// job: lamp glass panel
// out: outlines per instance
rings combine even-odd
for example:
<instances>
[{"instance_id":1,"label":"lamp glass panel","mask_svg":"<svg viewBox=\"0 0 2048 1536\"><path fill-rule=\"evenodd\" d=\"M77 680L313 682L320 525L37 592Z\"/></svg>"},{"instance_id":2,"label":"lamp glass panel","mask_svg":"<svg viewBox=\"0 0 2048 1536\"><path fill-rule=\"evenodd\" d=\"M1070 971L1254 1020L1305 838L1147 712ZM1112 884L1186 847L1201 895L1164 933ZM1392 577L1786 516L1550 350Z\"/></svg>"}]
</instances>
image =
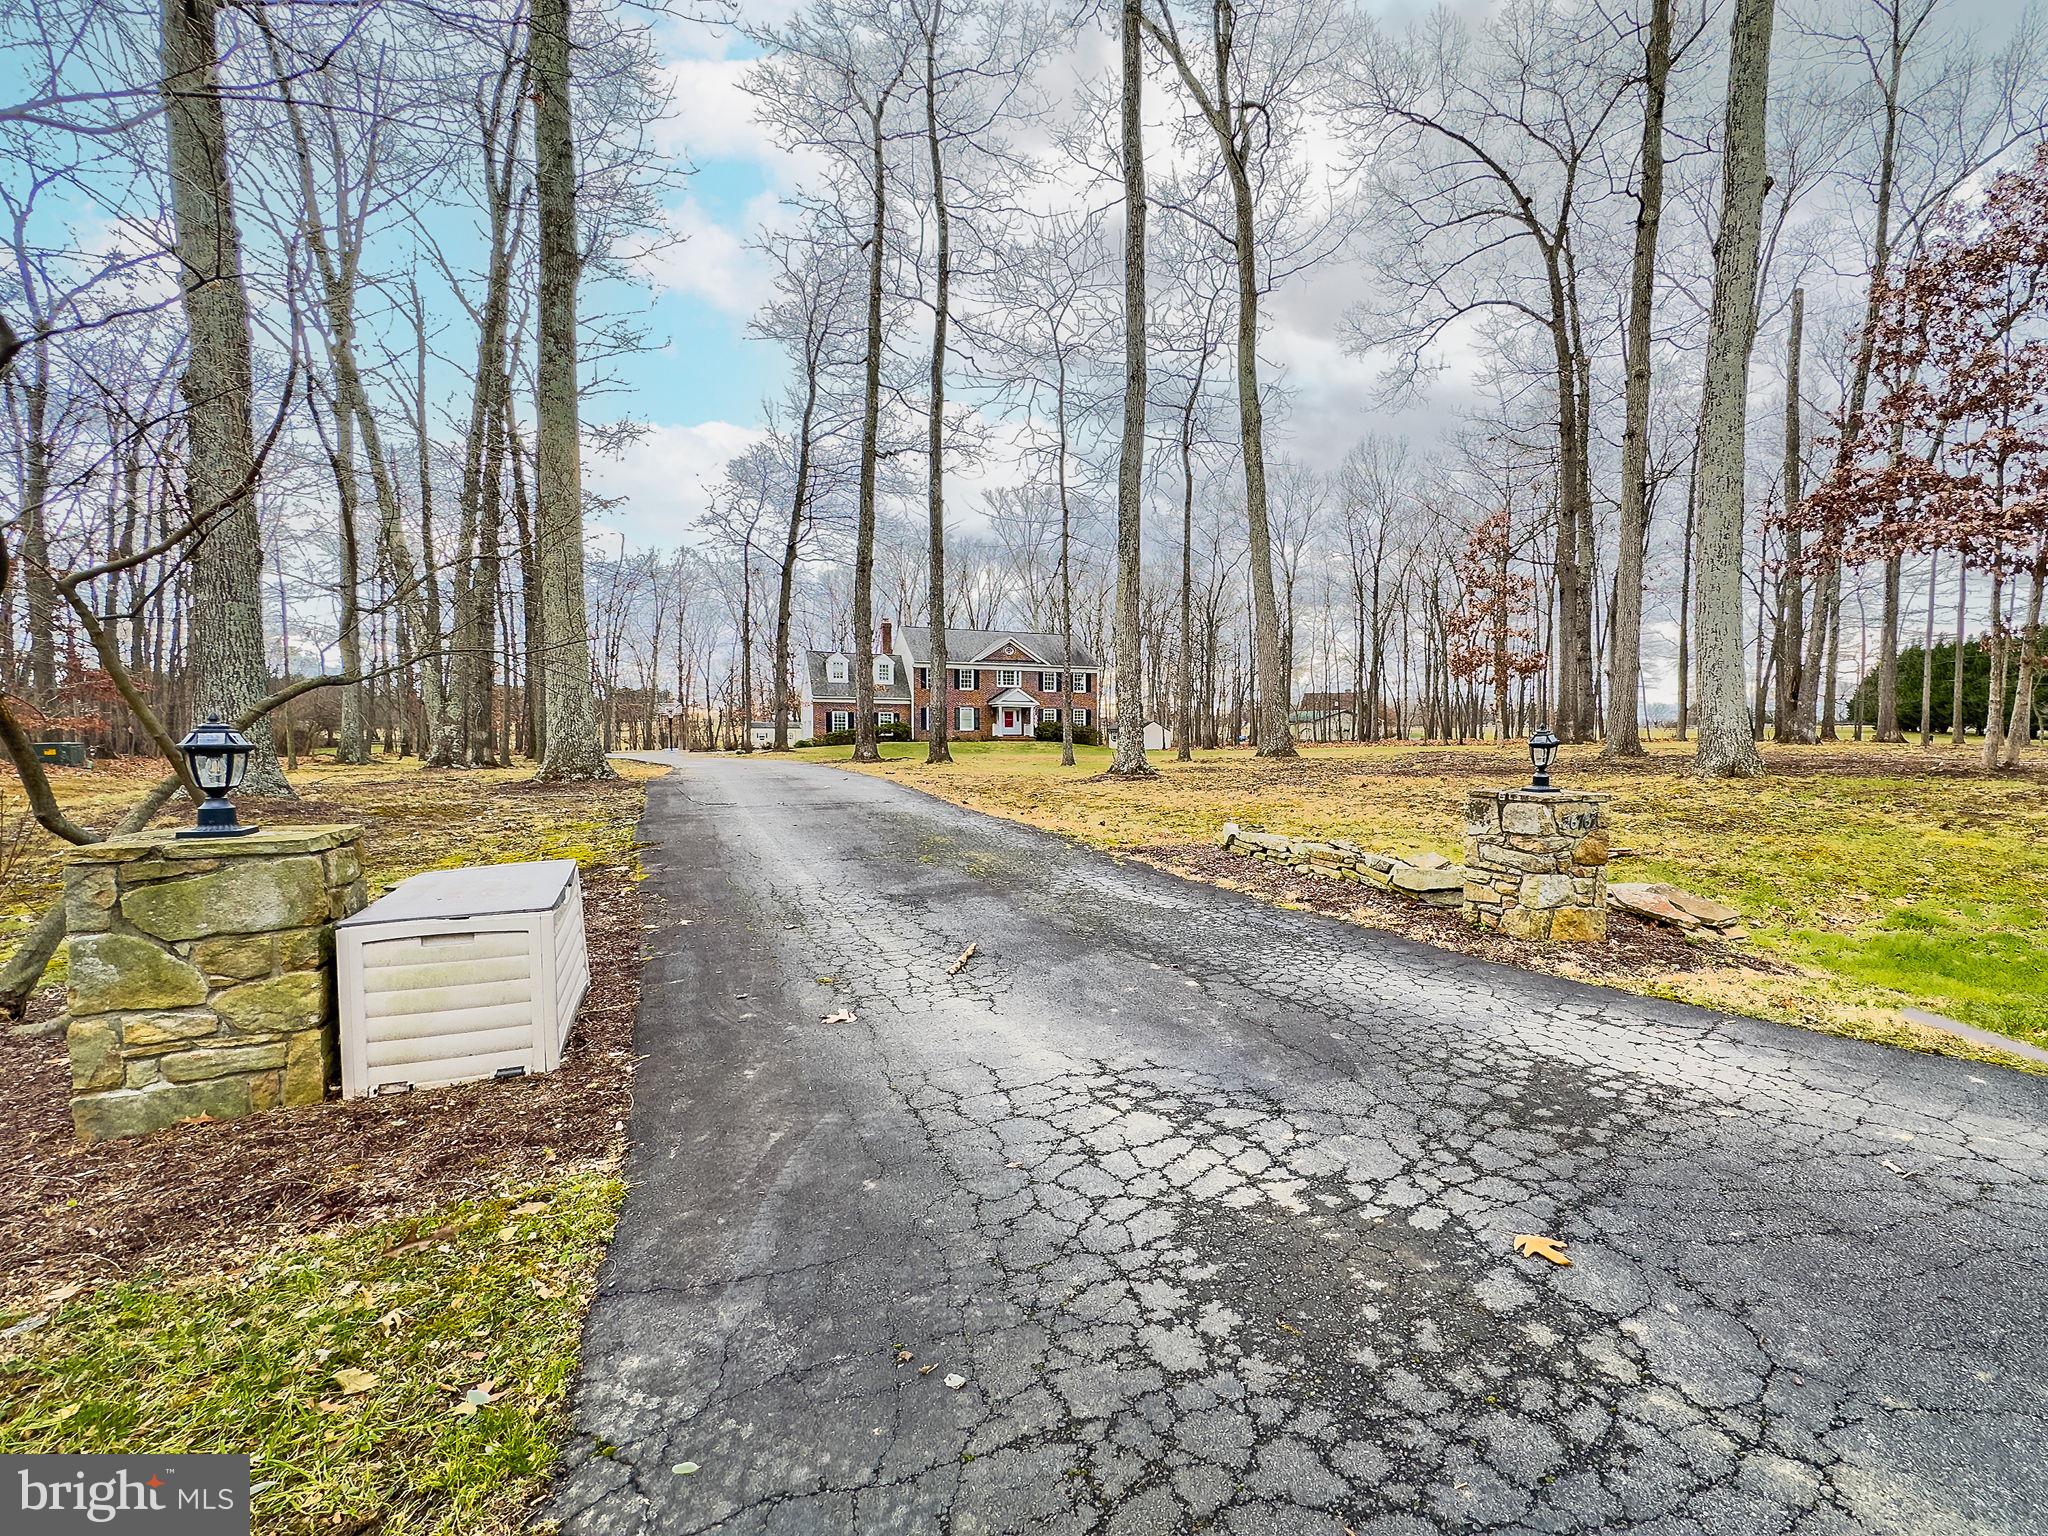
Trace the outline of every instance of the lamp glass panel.
<instances>
[{"instance_id":1,"label":"lamp glass panel","mask_svg":"<svg viewBox=\"0 0 2048 1536\"><path fill-rule=\"evenodd\" d=\"M192 755L192 764L194 776L200 787L209 791L218 791L231 787L230 755L223 752L200 752Z\"/></svg>"},{"instance_id":2,"label":"lamp glass panel","mask_svg":"<svg viewBox=\"0 0 2048 1536\"><path fill-rule=\"evenodd\" d=\"M239 787L245 776L248 764L249 752L245 749L230 751L226 756L226 788L231 789Z\"/></svg>"}]
</instances>

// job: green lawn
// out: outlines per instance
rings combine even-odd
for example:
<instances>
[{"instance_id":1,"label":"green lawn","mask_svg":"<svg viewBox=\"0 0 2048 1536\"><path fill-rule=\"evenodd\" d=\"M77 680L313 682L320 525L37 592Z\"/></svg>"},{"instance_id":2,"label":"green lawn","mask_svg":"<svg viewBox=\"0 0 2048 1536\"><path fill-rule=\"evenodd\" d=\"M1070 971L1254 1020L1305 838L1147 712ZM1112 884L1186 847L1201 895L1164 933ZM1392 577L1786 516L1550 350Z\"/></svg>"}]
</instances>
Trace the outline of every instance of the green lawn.
<instances>
[{"instance_id":1,"label":"green lawn","mask_svg":"<svg viewBox=\"0 0 2048 1536\"><path fill-rule=\"evenodd\" d=\"M328 1240L299 1240L244 1263L189 1277L142 1276L52 1304L48 1321L0 1348L0 1452L209 1451L252 1453L256 1529L319 1536L339 1530L482 1536L524 1528L529 1503L543 1489L566 1418L583 1314L623 1188L608 1170L585 1170L506 1198L473 1201Z\"/></svg>"},{"instance_id":2,"label":"green lawn","mask_svg":"<svg viewBox=\"0 0 2048 1536\"><path fill-rule=\"evenodd\" d=\"M1565 750L1559 782L1611 793L1617 880L1667 880L1741 909L1757 949L1792 968L1784 976L1716 967L1644 979L1644 990L1857 1033L1892 1033L1899 1008L1909 1004L2048 1046L2048 755L2036 750L2020 773L1987 776L1975 768L1976 752L1867 743L1763 750L1774 772L1756 781L1701 781L1688 774L1689 749L1661 741L1646 762L1619 768L1597 764L1589 747ZM1307 748L1295 763L1264 763L1241 750L1200 753L1187 765L1156 754L1159 779L1130 784L1103 779L1108 749L1078 749L1075 769L1060 768L1057 743L959 743L952 767L925 766L923 744L889 743L875 772L971 806L1116 850L1208 840L1225 819L1264 829L1343 836L1390 851L1460 852L1462 795L1472 785L1522 782L1528 768L1522 750L1397 743ZM812 749L802 755L845 763L847 749Z\"/></svg>"}]
</instances>

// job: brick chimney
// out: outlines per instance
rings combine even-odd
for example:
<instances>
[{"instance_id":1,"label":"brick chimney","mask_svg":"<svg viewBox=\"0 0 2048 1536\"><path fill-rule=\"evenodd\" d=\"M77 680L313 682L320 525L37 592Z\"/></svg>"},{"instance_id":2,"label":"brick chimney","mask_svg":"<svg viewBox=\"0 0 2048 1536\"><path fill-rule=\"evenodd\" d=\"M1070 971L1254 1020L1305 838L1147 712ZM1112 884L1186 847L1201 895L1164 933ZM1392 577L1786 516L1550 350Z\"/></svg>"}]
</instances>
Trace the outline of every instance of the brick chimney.
<instances>
[{"instance_id":1,"label":"brick chimney","mask_svg":"<svg viewBox=\"0 0 2048 1536\"><path fill-rule=\"evenodd\" d=\"M887 656L893 656L893 624L891 620L885 619L880 622L880 635L879 654Z\"/></svg>"}]
</instances>

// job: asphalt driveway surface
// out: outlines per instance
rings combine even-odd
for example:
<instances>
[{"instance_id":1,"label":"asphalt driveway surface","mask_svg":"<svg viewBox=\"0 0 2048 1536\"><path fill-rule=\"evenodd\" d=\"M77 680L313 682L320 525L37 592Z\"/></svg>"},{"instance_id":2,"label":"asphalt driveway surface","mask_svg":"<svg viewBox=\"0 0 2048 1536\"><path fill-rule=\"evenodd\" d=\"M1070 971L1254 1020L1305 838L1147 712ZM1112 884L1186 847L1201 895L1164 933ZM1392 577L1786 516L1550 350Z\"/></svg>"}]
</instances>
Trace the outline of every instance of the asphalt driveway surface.
<instances>
[{"instance_id":1,"label":"asphalt driveway surface","mask_svg":"<svg viewBox=\"0 0 2048 1536\"><path fill-rule=\"evenodd\" d=\"M874 780L800 762L691 759L650 790L648 868L666 908L648 942L628 1201L589 1324L575 1438L551 1512L568 1532L1225 1532L1376 1536L1425 1531L2048 1532L2048 1080L1669 1005L1508 969L1179 880ZM1515 1233L1565 1238L1569 1269L1513 1253Z\"/></svg>"}]
</instances>

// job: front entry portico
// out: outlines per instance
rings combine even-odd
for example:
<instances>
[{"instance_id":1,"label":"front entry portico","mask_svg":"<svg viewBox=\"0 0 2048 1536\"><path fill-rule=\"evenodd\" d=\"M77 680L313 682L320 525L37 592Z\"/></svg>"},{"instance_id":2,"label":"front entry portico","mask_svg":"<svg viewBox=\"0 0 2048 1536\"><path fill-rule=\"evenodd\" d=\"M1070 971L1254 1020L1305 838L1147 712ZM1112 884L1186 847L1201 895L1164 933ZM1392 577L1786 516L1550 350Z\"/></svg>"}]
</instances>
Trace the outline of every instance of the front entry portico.
<instances>
[{"instance_id":1,"label":"front entry portico","mask_svg":"<svg viewBox=\"0 0 2048 1536\"><path fill-rule=\"evenodd\" d=\"M988 704L991 735L998 737L1029 737L1036 727L1038 710L1036 700L1020 689L1008 689L992 697Z\"/></svg>"}]
</instances>

